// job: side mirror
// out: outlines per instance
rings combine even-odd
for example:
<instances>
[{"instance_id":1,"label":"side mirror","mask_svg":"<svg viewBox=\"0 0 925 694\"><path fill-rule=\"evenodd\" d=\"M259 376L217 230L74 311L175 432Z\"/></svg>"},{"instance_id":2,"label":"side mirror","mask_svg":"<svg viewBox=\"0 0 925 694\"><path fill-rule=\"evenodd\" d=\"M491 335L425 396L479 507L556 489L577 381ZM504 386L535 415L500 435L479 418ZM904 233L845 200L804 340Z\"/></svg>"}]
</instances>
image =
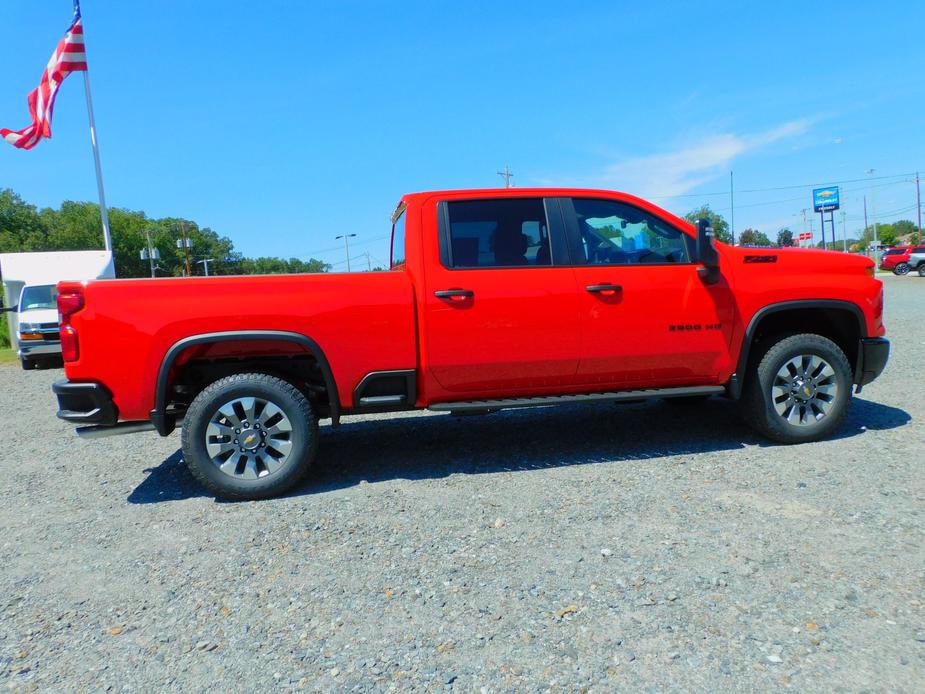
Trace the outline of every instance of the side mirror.
<instances>
[{"instance_id":1,"label":"side mirror","mask_svg":"<svg viewBox=\"0 0 925 694\"><path fill-rule=\"evenodd\" d=\"M702 218L697 221L697 236L696 245L697 261L703 266L698 269L698 273L706 284L713 284L719 280L719 255L714 244L714 231L708 219Z\"/></svg>"},{"instance_id":2,"label":"side mirror","mask_svg":"<svg viewBox=\"0 0 925 694\"><path fill-rule=\"evenodd\" d=\"M18 312L18 306L6 307L4 307L0 306L0 313L11 312Z\"/></svg>"}]
</instances>

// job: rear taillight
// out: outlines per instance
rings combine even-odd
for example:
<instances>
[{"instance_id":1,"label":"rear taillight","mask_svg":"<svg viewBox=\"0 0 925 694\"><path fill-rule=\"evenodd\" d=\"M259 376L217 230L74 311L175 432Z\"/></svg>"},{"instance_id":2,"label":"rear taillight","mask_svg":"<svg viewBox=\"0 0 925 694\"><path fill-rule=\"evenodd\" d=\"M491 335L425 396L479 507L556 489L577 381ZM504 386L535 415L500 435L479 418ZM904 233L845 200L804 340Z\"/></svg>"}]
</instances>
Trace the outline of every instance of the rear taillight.
<instances>
[{"instance_id":1,"label":"rear taillight","mask_svg":"<svg viewBox=\"0 0 925 694\"><path fill-rule=\"evenodd\" d=\"M73 362L79 360L79 346L77 332L70 323L70 317L84 307L84 296L80 290L70 288L59 293L57 302L60 319L60 336L62 357L65 362Z\"/></svg>"}]
</instances>

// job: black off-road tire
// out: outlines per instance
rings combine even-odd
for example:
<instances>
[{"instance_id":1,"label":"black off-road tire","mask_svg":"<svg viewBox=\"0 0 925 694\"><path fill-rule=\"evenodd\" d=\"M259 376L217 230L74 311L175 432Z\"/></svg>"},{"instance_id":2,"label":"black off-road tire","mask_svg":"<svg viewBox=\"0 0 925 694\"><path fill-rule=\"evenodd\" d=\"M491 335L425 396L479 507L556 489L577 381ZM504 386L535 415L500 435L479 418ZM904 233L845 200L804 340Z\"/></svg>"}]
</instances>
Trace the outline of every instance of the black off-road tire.
<instances>
[{"instance_id":1,"label":"black off-road tire","mask_svg":"<svg viewBox=\"0 0 925 694\"><path fill-rule=\"evenodd\" d=\"M918 275L921 277L925 277L925 263L923 263L919 265L918 270Z\"/></svg>"},{"instance_id":2,"label":"black off-road tire","mask_svg":"<svg viewBox=\"0 0 925 694\"><path fill-rule=\"evenodd\" d=\"M181 440L183 456L193 477L207 489L218 497L234 501L262 499L283 494L301 481L308 472L317 455L319 432L317 419L310 402L302 392L290 383L274 376L258 373L244 373L230 376L215 381L198 394L189 407L183 421ZM281 468L256 479L242 479L223 472L207 451L206 433L210 423L223 405L239 398L257 398L275 404L291 422L291 453Z\"/></svg>"},{"instance_id":3,"label":"black off-road tire","mask_svg":"<svg viewBox=\"0 0 925 694\"><path fill-rule=\"evenodd\" d=\"M844 352L831 340L815 334L797 334L783 337L769 345L748 373L742 399L744 419L749 426L770 439L787 444L804 443L823 439L838 429L845 415L850 402L853 385L852 371ZM833 381L837 386L837 391L824 417L806 426L801 426L788 422L775 408L772 398L772 387L779 372L790 360L803 355L814 355L825 361L834 371Z\"/></svg>"},{"instance_id":4,"label":"black off-road tire","mask_svg":"<svg viewBox=\"0 0 925 694\"><path fill-rule=\"evenodd\" d=\"M37 368L37 362L33 359L25 358L21 358L21 366L23 370L33 370Z\"/></svg>"}]
</instances>

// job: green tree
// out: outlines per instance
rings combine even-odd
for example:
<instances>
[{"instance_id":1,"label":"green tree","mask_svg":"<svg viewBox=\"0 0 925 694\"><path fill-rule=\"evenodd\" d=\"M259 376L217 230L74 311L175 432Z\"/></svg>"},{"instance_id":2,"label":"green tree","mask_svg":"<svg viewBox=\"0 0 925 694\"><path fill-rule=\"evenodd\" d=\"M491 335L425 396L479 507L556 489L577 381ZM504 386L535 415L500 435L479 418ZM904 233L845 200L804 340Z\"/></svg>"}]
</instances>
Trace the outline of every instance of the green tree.
<instances>
[{"instance_id":1,"label":"green tree","mask_svg":"<svg viewBox=\"0 0 925 694\"><path fill-rule=\"evenodd\" d=\"M728 224L722 216L712 211L709 205L705 204L698 208L693 210L684 216L684 218L695 225L700 218L705 218L709 219L715 235L716 240L725 243L732 243L732 236L729 230Z\"/></svg>"},{"instance_id":2,"label":"green tree","mask_svg":"<svg viewBox=\"0 0 925 694\"><path fill-rule=\"evenodd\" d=\"M10 189L0 189L0 252L16 252L36 250L43 247L47 236L47 232L42 219L35 207L26 203Z\"/></svg>"},{"instance_id":3,"label":"green tree","mask_svg":"<svg viewBox=\"0 0 925 694\"><path fill-rule=\"evenodd\" d=\"M779 230L777 236L777 246L782 247L791 247L794 245L793 236L793 232L788 228L784 227Z\"/></svg>"},{"instance_id":4,"label":"green tree","mask_svg":"<svg viewBox=\"0 0 925 694\"><path fill-rule=\"evenodd\" d=\"M239 268L241 274L293 274L326 272L330 270L331 266L319 260L313 258L305 262L296 258L285 259L273 257L259 257L257 258L245 258L241 260Z\"/></svg>"},{"instance_id":5,"label":"green tree","mask_svg":"<svg viewBox=\"0 0 925 694\"><path fill-rule=\"evenodd\" d=\"M208 228L202 228L194 221L174 217L151 219L143 212L111 208L109 213L116 269L118 277L146 277L150 275L150 262L141 259L140 252L147 247L147 234L160 254L156 272L157 276L178 276L185 273L185 251L176 245L184 230L191 243L191 263L210 257L210 274L302 273L327 272L331 266L314 258L308 260L273 258L246 259L234 249L232 241ZM40 211L25 202L11 190L0 190L0 252L102 249L102 234L98 204L65 200L59 209L45 208ZM203 274L202 265L190 265L194 274Z\"/></svg>"},{"instance_id":6,"label":"green tree","mask_svg":"<svg viewBox=\"0 0 925 694\"><path fill-rule=\"evenodd\" d=\"M762 232L751 228L747 228L739 235L739 244L745 246L772 246L770 239Z\"/></svg>"},{"instance_id":7,"label":"green tree","mask_svg":"<svg viewBox=\"0 0 925 694\"><path fill-rule=\"evenodd\" d=\"M893 231L895 232L897 237L903 237L912 235L918 231L916 224L910 220L907 220L899 220L892 224Z\"/></svg>"}]
</instances>

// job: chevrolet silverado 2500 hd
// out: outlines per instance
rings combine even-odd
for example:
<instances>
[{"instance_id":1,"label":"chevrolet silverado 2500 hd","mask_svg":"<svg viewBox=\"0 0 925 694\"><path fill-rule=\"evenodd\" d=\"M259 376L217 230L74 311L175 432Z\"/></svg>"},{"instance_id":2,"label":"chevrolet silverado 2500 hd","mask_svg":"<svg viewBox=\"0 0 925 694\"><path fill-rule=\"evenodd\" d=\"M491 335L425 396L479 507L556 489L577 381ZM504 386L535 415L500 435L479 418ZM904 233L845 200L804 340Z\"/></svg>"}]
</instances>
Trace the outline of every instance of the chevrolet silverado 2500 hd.
<instances>
[{"instance_id":1,"label":"chevrolet silverado 2500 hd","mask_svg":"<svg viewBox=\"0 0 925 694\"><path fill-rule=\"evenodd\" d=\"M890 354L882 321L883 289L868 258L819 250L738 248L715 242L705 219L695 226L639 198L610 191L574 189L492 189L416 193L404 196L392 218L391 271L346 274L113 280L59 283L61 342L67 380L55 383L60 418L83 425L77 432L89 436L153 429L166 436L181 424L183 456L194 476L216 495L240 500L284 493L304 476L317 453L320 418L338 422L344 415L424 408L458 413L574 402L722 396L740 400L746 421L764 435L786 444L814 441L833 433L846 413L853 391L879 376Z\"/></svg>"}]
</instances>

